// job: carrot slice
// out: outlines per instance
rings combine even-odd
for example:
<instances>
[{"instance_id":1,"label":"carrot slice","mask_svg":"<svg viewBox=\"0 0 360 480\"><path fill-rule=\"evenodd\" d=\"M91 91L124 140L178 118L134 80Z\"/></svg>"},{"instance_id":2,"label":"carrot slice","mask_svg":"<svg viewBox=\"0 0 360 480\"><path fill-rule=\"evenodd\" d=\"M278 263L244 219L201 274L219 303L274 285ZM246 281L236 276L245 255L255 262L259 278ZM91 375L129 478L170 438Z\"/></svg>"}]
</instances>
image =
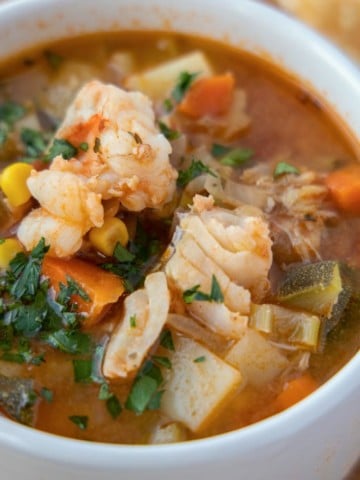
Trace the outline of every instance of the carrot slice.
<instances>
[{"instance_id":1,"label":"carrot slice","mask_svg":"<svg viewBox=\"0 0 360 480\"><path fill-rule=\"evenodd\" d=\"M325 182L330 191L332 197L339 208L346 212L354 214L360 214L360 165L353 165L333 172L328 175Z\"/></svg>"},{"instance_id":2,"label":"carrot slice","mask_svg":"<svg viewBox=\"0 0 360 480\"><path fill-rule=\"evenodd\" d=\"M180 104L178 106L178 111L188 116L196 118L207 115L216 116L226 113L230 108L233 97L235 82L233 74L229 73L225 73L225 74L197 80L190 88Z\"/></svg>"},{"instance_id":3,"label":"carrot slice","mask_svg":"<svg viewBox=\"0 0 360 480\"><path fill-rule=\"evenodd\" d=\"M88 327L97 323L101 318L105 310L108 305L117 301L124 291L123 282L119 277L103 270L95 265L78 259L64 260L47 256L43 260L42 271L43 275L49 278L52 287L58 292L60 288L59 283L67 284L67 275L77 282L90 297L89 303L75 294L71 300L78 304L78 311L86 313L88 315L84 318L83 325Z\"/></svg>"},{"instance_id":4,"label":"carrot slice","mask_svg":"<svg viewBox=\"0 0 360 480\"><path fill-rule=\"evenodd\" d=\"M316 381L308 374L305 374L293 380L286 384L284 389L275 400L276 409L280 411L290 407L298 402L303 399L317 389L318 385Z\"/></svg>"}]
</instances>

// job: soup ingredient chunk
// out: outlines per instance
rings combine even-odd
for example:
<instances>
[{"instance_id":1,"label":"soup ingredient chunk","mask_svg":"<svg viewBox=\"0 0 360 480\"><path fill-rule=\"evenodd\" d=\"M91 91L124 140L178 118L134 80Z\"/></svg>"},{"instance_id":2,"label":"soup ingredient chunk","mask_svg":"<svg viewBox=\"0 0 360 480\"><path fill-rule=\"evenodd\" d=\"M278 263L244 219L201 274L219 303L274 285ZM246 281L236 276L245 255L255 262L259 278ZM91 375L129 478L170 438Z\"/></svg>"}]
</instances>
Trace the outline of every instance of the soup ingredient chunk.
<instances>
[{"instance_id":1,"label":"soup ingredient chunk","mask_svg":"<svg viewBox=\"0 0 360 480\"><path fill-rule=\"evenodd\" d=\"M326 183L335 202L343 211L354 214L360 214L360 165L353 165L342 169L334 171L327 176Z\"/></svg>"},{"instance_id":2,"label":"soup ingredient chunk","mask_svg":"<svg viewBox=\"0 0 360 480\"><path fill-rule=\"evenodd\" d=\"M116 87L93 81L83 87L69 108L64 121L57 132L53 146L49 151L57 154L47 171L33 172L27 184L32 195L40 204L40 208L33 211L23 220L18 232L19 238L27 249L32 249L42 236L51 247L50 253L55 256L65 257L76 253L81 246L83 237L92 227L102 227L104 220L102 200L118 198L123 207L131 211L140 211L146 208L158 208L170 200L175 190L176 171L170 166L169 157L171 146L155 125L154 113L149 99L140 93L126 92ZM65 152L60 148L65 145L70 146Z\"/></svg>"},{"instance_id":3,"label":"soup ingredient chunk","mask_svg":"<svg viewBox=\"0 0 360 480\"><path fill-rule=\"evenodd\" d=\"M240 372L199 344L194 341L184 337L177 337L174 341L174 351L170 352L169 356L173 369L164 371L166 385L161 404L161 410L172 419L181 422L194 432L202 428L221 411L225 404L242 384L242 378Z\"/></svg>"},{"instance_id":4,"label":"soup ingredient chunk","mask_svg":"<svg viewBox=\"0 0 360 480\"><path fill-rule=\"evenodd\" d=\"M136 291L126 298L124 305L124 312L121 321L113 333L106 351L103 368L104 375L109 378L113 378L126 377L140 367L148 351L157 339L166 321L169 309L170 301L170 297L165 274L161 272L157 272L147 276L145 283L144 288Z\"/></svg>"}]
</instances>

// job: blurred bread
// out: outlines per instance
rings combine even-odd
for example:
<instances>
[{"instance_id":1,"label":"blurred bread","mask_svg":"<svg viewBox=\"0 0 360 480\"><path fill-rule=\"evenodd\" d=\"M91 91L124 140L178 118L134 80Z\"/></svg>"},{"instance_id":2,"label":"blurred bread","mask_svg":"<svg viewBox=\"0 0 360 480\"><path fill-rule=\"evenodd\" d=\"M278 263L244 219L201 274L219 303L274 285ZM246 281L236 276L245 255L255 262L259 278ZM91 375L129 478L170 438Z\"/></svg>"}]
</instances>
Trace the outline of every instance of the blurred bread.
<instances>
[{"instance_id":1,"label":"blurred bread","mask_svg":"<svg viewBox=\"0 0 360 480\"><path fill-rule=\"evenodd\" d=\"M281 7L302 19L330 37L348 51L352 55L360 61L360 0L272 0Z\"/></svg>"}]
</instances>

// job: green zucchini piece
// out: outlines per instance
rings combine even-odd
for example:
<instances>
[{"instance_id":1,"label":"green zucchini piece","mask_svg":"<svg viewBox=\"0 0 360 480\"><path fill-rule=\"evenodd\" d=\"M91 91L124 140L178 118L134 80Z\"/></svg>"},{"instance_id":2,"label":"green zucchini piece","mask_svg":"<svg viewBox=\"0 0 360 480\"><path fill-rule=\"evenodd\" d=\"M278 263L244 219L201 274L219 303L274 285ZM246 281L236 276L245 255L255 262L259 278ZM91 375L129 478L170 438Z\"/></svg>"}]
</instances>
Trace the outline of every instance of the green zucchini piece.
<instances>
[{"instance_id":1,"label":"green zucchini piece","mask_svg":"<svg viewBox=\"0 0 360 480\"><path fill-rule=\"evenodd\" d=\"M339 321L351 295L351 284L347 277L345 269L339 262L333 261L324 261L302 265L292 268L285 277L278 291L278 300L282 305L307 311L326 319L324 326L326 334L333 329Z\"/></svg>"},{"instance_id":2,"label":"green zucchini piece","mask_svg":"<svg viewBox=\"0 0 360 480\"><path fill-rule=\"evenodd\" d=\"M33 381L30 379L16 378L12 378L0 375L0 406L7 415L24 424L28 425L32 425L34 420L34 406L36 399L36 394L33 388Z\"/></svg>"}]
</instances>

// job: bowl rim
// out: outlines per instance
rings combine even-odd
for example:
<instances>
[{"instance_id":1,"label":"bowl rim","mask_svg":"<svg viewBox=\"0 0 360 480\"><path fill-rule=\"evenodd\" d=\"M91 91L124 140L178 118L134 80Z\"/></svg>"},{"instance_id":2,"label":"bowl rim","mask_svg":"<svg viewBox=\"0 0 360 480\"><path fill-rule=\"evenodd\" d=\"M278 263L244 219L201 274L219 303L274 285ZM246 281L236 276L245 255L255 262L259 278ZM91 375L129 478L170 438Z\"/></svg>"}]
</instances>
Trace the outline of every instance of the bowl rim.
<instances>
[{"instance_id":1,"label":"bowl rim","mask_svg":"<svg viewBox=\"0 0 360 480\"><path fill-rule=\"evenodd\" d=\"M178 465L185 457L189 466L205 462L211 455L213 459L232 456L235 448L245 450L255 445L269 445L277 439L283 438L284 432L296 432L319 417L324 415L342 399L351 394L356 390L360 392L360 383L350 382L349 379L359 378L360 366L360 351L347 364L311 395L287 410L251 425L234 431L202 439L167 445L125 445L83 441L51 434L21 425L4 417L0 419L0 445L9 446L15 450L36 457L40 457L56 462L109 470L123 468L139 470L161 465L164 469ZM286 27L294 33L293 43L301 41L310 48L317 49L322 59L335 67L341 78L347 78L348 86L359 92L360 74L354 64L336 48L306 26L266 5L246 0L241 3L236 0L222 0L224 4L235 11L240 9L254 15L264 15L264 22L277 24L286 22ZM46 4L47 11L54 5L72 5L73 0L49 0L45 2L40 0L9 0L0 5L0 17L17 13L22 10L22 16L33 7ZM201 0L201 3L214 4L215 0ZM80 0L81 4L90 0ZM135 0L134 4L142 2Z\"/></svg>"}]
</instances>

